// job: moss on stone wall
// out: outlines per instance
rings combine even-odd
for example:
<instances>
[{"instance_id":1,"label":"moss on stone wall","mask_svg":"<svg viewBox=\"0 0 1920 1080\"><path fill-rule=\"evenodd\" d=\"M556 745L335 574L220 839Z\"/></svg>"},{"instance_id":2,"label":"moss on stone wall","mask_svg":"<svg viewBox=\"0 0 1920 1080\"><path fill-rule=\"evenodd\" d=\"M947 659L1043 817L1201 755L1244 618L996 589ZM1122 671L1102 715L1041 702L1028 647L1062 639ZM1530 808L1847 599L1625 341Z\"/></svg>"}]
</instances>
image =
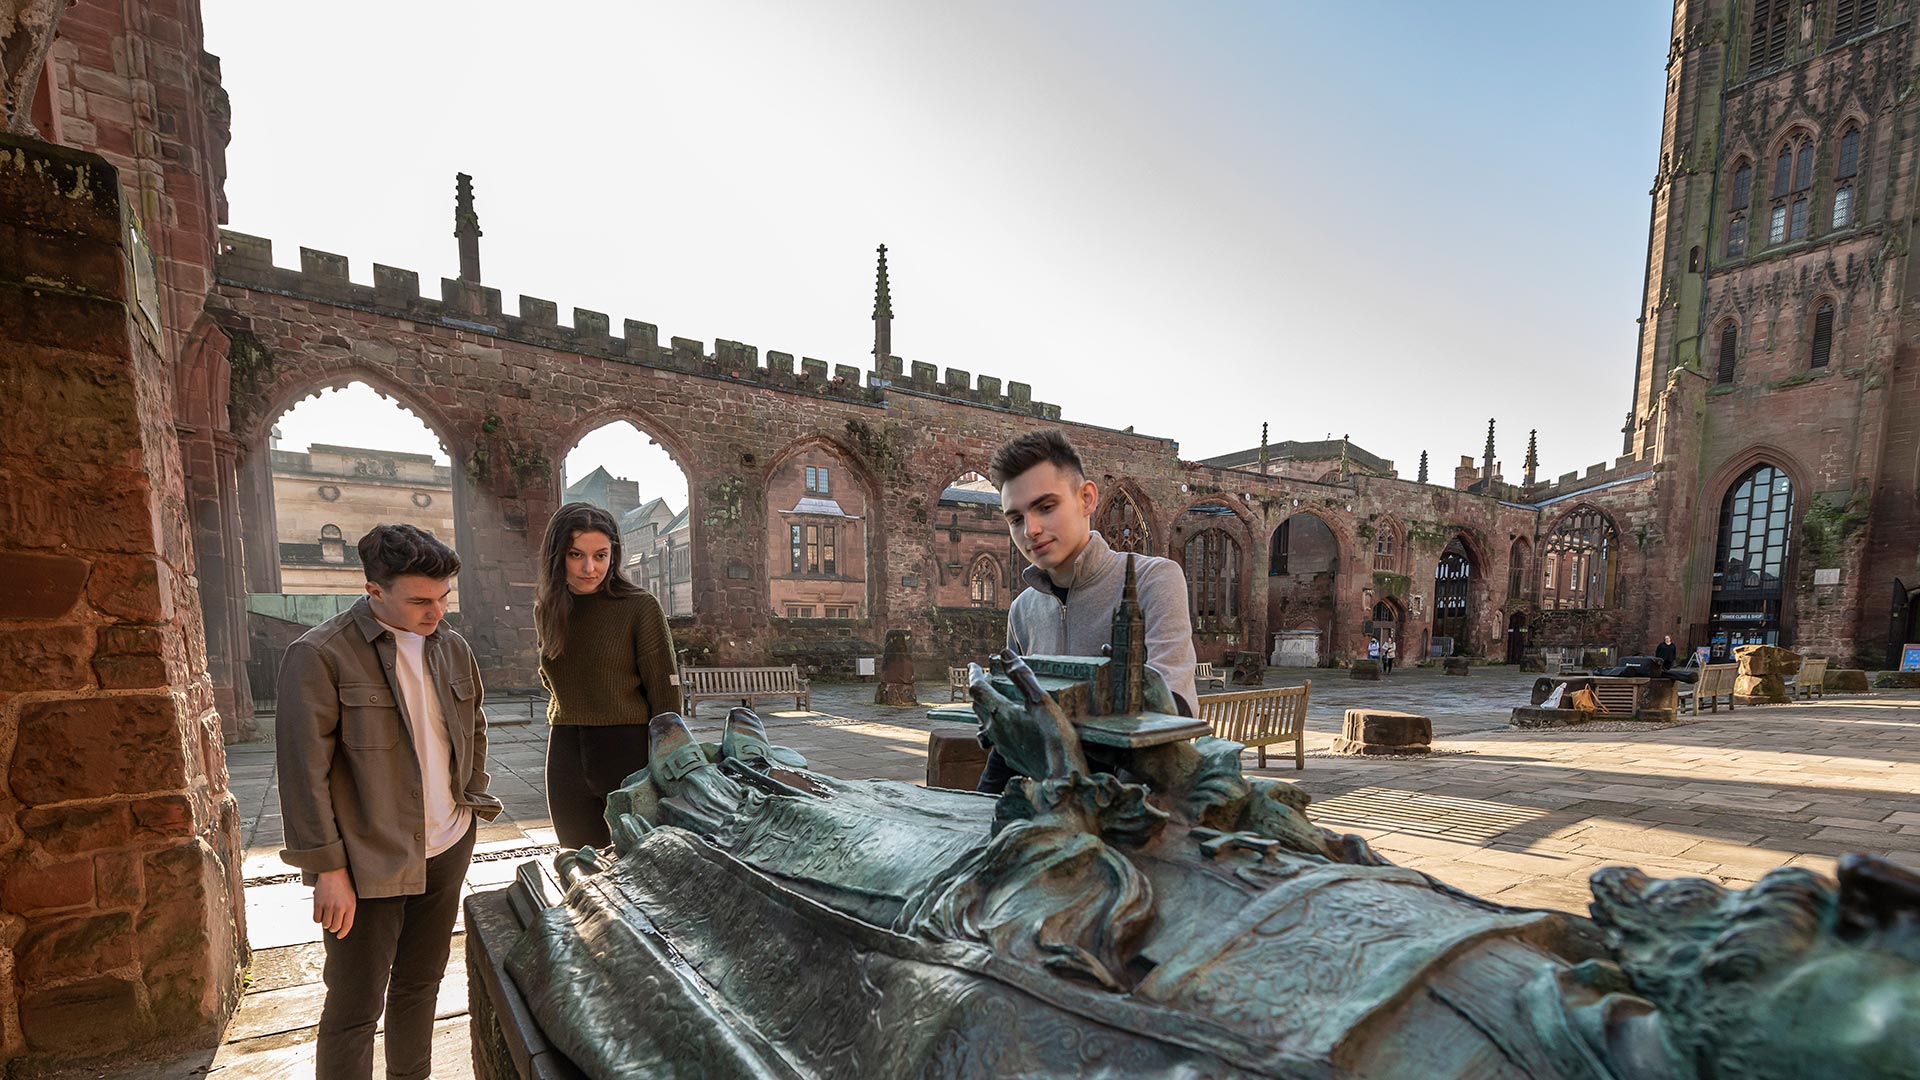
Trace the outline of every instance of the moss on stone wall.
<instances>
[{"instance_id":1,"label":"moss on stone wall","mask_svg":"<svg viewBox=\"0 0 1920 1080\"><path fill-rule=\"evenodd\" d=\"M739 523L742 519L747 486L745 480L737 476L728 476L708 484L706 488L705 499L707 507L702 517L702 524L708 528L721 528Z\"/></svg>"},{"instance_id":2,"label":"moss on stone wall","mask_svg":"<svg viewBox=\"0 0 1920 1080\"><path fill-rule=\"evenodd\" d=\"M1373 571L1373 579L1376 592L1403 602L1410 592L1411 578L1407 575L1384 571Z\"/></svg>"},{"instance_id":3,"label":"moss on stone wall","mask_svg":"<svg viewBox=\"0 0 1920 1080\"><path fill-rule=\"evenodd\" d=\"M1869 510L1866 498L1858 495L1848 498L1844 505L1836 503L1823 494L1815 494L1802 520L1801 535L1804 549L1808 555L1808 570L1839 566L1845 545L1868 523Z\"/></svg>"}]
</instances>

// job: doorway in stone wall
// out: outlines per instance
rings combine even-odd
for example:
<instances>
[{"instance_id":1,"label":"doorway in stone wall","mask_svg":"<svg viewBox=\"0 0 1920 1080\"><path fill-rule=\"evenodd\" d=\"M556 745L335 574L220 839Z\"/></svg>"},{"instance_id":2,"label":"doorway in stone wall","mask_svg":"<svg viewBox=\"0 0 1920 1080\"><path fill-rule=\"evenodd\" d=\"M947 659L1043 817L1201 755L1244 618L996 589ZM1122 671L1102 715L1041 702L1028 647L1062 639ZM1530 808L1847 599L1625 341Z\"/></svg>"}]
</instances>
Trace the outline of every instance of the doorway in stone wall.
<instances>
[{"instance_id":1,"label":"doorway in stone wall","mask_svg":"<svg viewBox=\"0 0 1920 1080\"><path fill-rule=\"evenodd\" d=\"M1527 643L1529 627L1527 614L1523 612L1515 612L1508 618L1506 636L1506 663L1511 664L1519 664L1523 658Z\"/></svg>"},{"instance_id":2,"label":"doorway in stone wall","mask_svg":"<svg viewBox=\"0 0 1920 1080\"><path fill-rule=\"evenodd\" d=\"M1470 554L1459 538L1455 537L1445 546L1436 568L1432 635L1435 639L1448 638L1452 640L1452 652L1457 655L1469 652L1468 636L1471 623L1470 612L1471 601L1470 594L1474 569Z\"/></svg>"}]
</instances>

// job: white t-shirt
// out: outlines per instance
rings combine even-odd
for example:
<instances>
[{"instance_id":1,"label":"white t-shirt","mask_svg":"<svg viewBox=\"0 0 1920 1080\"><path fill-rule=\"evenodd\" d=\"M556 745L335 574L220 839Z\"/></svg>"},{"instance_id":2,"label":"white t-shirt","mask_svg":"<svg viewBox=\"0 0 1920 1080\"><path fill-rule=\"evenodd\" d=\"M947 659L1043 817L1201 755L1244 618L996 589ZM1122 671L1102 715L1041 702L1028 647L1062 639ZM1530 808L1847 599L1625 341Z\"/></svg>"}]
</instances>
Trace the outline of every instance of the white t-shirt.
<instances>
[{"instance_id":1,"label":"white t-shirt","mask_svg":"<svg viewBox=\"0 0 1920 1080\"><path fill-rule=\"evenodd\" d=\"M470 809L456 805L452 788L452 748L444 717L424 659L424 636L395 628L382 622L397 640L395 681L404 700L413 743L421 770L421 788L424 806L426 856L430 858L449 849L463 838L473 817Z\"/></svg>"}]
</instances>

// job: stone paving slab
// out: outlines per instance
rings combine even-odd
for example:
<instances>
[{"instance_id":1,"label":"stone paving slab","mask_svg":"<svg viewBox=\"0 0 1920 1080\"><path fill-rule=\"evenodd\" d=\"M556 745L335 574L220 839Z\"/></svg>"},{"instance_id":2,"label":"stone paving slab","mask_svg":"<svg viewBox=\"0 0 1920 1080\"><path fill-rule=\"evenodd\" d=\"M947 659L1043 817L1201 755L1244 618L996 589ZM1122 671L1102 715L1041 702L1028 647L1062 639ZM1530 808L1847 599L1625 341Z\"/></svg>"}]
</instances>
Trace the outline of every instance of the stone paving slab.
<instances>
[{"instance_id":1,"label":"stone paving slab","mask_svg":"<svg viewBox=\"0 0 1920 1080\"><path fill-rule=\"evenodd\" d=\"M1711 713L1695 722L1622 731L1514 731L1505 722L1512 705L1525 703L1534 674L1478 667L1469 679L1445 679L1435 670L1403 669L1379 682L1353 682L1342 671L1270 668L1266 685L1293 685L1312 679L1305 771L1278 761L1261 774L1295 782L1314 797L1313 817L1321 825L1362 835L1390 859L1507 904L1585 911L1588 875L1604 864L1632 863L1658 876L1697 874L1740 888L1776 866L1790 864L1830 872L1836 855L1862 849L1920 869L1920 691ZM228 748L229 769L242 817L250 940L255 950L250 991L216 1056L151 1066L107 1080L187 1080L213 1073L224 1080L269 1080L312 1076L312 1037L321 999L319 930L311 921L311 894L278 859L281 838L269 716L265 740ZM873 706L871 683L815 684L812 712L780 711L763 714L774 740L798 750L819 770L845 778L923 779L929 707L948 702L945 685L923 684L918 707ZM512 718L490 732L490 772L508 811L485 829L466 888L499 888L525 860L545 857L555 838L545 812L543 704L536 698L489 701L489 715ZM1347 707L1414 711L1433 720L1436 754L1427 758L1353 758L1329 753ZM457 941L436 1024L436 1078L470 1078L461 954ZM722 720L711 714L694 725L698 736L716 739Z\"/></svg>"}]
</instances>

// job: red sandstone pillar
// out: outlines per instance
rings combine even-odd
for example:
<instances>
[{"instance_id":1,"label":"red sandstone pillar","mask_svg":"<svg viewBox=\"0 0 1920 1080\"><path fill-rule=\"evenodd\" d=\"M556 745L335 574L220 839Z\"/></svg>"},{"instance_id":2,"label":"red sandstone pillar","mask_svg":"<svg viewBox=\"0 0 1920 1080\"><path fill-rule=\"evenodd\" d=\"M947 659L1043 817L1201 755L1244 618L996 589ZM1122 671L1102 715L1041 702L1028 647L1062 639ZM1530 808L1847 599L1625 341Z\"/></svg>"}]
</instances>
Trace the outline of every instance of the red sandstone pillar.
<instances>
[{"instance_id":1,"label":"red sandstone pillar","mask_svg":"<svg viewBox=\"0 0 1920 1080\"><path fill-rule=\"evenodd\" d=\"M0 394L25 404L0 425L0 1063L25 1057L37 1065L92 1059L125 1061L166 1046L215 1046L239 994L245 943L237 809L228 784L190 545L192 538L170 376L159 346L152 258L126 222L118 173L99 156L0 135L0 362Z\"/></svg>"}]
</instances>

